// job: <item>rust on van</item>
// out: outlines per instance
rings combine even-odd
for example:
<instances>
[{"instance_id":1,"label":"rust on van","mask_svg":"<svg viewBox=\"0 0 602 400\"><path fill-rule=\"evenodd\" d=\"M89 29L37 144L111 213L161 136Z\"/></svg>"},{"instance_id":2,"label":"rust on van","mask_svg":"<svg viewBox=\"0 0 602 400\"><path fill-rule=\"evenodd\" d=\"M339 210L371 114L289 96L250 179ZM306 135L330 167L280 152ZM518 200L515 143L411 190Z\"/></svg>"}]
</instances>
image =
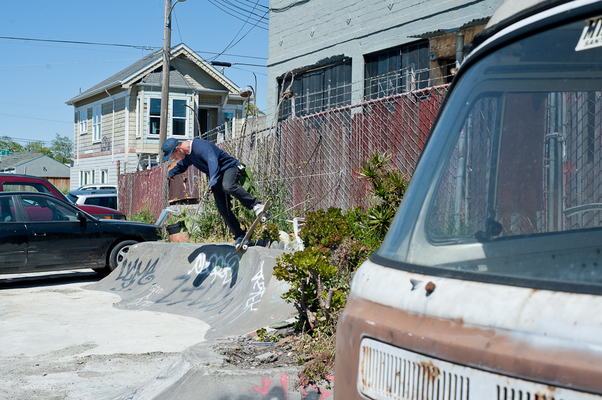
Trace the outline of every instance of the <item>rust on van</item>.
<instances>
[{"instance_id":1,"label":"rust on van","mask_svg":"<svg viewBox=\"0 0 602 400\"><path fill-rule=\"evenodd\" d=\"M346 361L335 363L335 375L338 381L336 390L337 398L346 399L362 399L357 390L361 340L368 337L404 349L446 361L495 373L576 390L598 393L602 391L602 360L590 353L573 347L550 347L524 335L493 329L485 329L467 325L462 322L429 317L411 313L363 300L351 295L346 306L346 312L342 315L337 334L338 354L347 354ZM429 370L430 377L435 378L438 371ZM365 319L369 314L371 325Z\"/></svg>"}]
</instances>

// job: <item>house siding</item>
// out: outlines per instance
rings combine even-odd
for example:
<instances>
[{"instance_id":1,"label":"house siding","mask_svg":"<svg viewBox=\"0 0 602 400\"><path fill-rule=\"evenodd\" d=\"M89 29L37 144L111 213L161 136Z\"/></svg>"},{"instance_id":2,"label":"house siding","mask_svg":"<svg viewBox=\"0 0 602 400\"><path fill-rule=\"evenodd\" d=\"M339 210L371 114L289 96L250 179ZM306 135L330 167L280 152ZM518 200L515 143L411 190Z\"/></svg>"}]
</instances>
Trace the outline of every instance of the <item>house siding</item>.
<instances>
[{"instance_id":1,"label":"house siding","mask_svg":"<svg viewBox=\"0 0 602 400\"><path fill-rule=\"evenodd\" d=\"M149 136L149 102L151 98L161 99L161 76L159 60L156 55L143 59L118 73L81 95L74 97L68 104L75 106L74 123L74 157L72 165L73 188L81 184L81 171L95 171L94 181L101 179L97 172L106 167L115 172L114 164L119 160L121 173L133 172L139 169L148 167L148 162L155 163L159 152L159 134ZM236 115L242 114L243 101L238 95L238 88L225 77L221 75L183 44L171 51L174 57L171 64L174 68L170 73L169 117L167 123L167 137L172 137L173 99L185 100L191 108L203 107L212 108L209 119L211 128L223 121L222 105L227 95L231 96L226 108L235 111ZM176 137L181 140L192 139L197 128L194 114L188 108L185 134ZM102 122L100 140L93 140L93 108L101 105ZM79 111L86 113L88 129L84 135L79 133ZM110 173L110 179L117 179Z\"/></svg>"},{"instance_id":2,"label":"house siding","mask_svg":"<svg viewBox=\"0 0 602 400\"><path fill-rule=\"evenodd\" d=\"M127 172L135 172L135 163L130 163L129 167L125 165L125 153L121 153L95 156L93 157L84 157L80 158L77 167L71 168L71 175L70 190L74 190L83 185L81 178L81 171L94 171L94 182L100 182L101 178L101 171L104 169L108 171L108 184L118 185L117 172L118 165L120 169L120 173L125 173L127 167Z\"/></svg>"},{"instance_id":3,"label":"house siding","mask_svg":"<svg viewBox=\"0 0 602 400\"><path fill-rule=\"evenodd\" d=\"M295 69L314 64L329 57L341 55L352 58L352 103L355 104L361 101L363 93L364 55L412 42L418 39L409 37L440 29L454 29L472 21L491 16L498 7L502 4L503 0L421 0L392 1L372 0L312 0L306 3L295 6L284 12L270 12L270 20L268 73L268 101L267 106L269 113L273 113L277 105L278 95L277 77ZM289 5L289 0L271 0L271 9L276 9Z\"/></svg>"}]
</instances>

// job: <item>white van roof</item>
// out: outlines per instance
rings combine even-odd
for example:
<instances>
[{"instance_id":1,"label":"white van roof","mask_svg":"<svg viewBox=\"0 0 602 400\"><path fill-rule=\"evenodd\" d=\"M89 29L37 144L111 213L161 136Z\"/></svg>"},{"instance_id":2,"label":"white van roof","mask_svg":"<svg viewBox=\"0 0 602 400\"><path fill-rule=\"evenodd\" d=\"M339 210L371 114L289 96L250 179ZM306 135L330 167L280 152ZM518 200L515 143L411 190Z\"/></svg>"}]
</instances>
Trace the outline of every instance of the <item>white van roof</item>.
<instances>
[{"instance_id":1,"label":"white van roof","mask_svg":"<svg viewBox=\"0 0 602 400\"><path fill-rule=\"evenodd\" d=\"M503 4L499 7L490 19L486 27L487 28L497 24L502 21L520 12L536 5L547 0L505 0Z\"/></svg>"}]
</instances>

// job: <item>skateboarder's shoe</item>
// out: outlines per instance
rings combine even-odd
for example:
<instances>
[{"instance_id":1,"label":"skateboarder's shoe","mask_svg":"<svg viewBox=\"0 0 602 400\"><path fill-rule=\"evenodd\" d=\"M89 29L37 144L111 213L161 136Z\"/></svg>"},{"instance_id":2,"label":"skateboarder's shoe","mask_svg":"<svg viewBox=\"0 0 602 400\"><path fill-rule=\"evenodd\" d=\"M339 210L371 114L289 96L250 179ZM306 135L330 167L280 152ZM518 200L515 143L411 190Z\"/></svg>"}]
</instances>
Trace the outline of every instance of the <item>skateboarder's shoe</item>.
<instances>
[{"instance_id":1,"label":"skateboarder's shoe","mask_svg":"<svg viewBox=\"0 0 602 400\"><path fill-rule=\"evenodd\" d=\"M253 205L253 210L255 214L256 217L260 215L263 211L265 207L264 204L259 203L254 206Z\"/></svg>"},{"instance_id":2,"label":"skateboarder's shoe","mask_svg":"<svg viewBox=\"0 0 602 400\"><path fill-rule=\"evenodd\" d=\"M253 206L253 210L255 214L256 218L257 217L263 212L264 212L262 220L262 222L270 216L269 212L267 212L267 209L264 213L265 207L265 205L261 203L260 203Z\"/></svg>"},{"instance_id":3,"label":"skateboarder's shoe","mask_svg":"<svg viewBox=\"0 0 602 400\"><path fill-rule=\"evenodd\" d=\"M249 240L244 241L244 243L243 244L244 236L245 235L241 236L240 236L235 239L235 247L237 248L244 244L246 244L246 246L250 246L251 245L251 241Z\"/></svg>"}]
</instances>

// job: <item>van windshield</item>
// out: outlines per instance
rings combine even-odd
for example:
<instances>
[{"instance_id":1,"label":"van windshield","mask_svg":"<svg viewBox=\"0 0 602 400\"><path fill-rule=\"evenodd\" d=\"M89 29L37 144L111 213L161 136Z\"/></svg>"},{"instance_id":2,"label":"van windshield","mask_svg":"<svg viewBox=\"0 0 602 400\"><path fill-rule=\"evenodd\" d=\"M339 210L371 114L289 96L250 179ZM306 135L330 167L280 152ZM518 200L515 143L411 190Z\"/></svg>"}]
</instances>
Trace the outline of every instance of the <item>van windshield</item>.
<instances>
[{"instance_id":1,"label":"van windshield","mask_svg":"<svg viewBox=\"0 0 602 400\"><path fill-rule=\"evenodd\" d=\"M586 292L602 290L602 100L602 46L576 50L585 27L591 22L581 20L564 26L557 26L498 48L473 63L458 80L449 96L416 171L403 203L376 258L442 270L474 273L473 279L509 278L512 282L541 281L561 287L567 284L590 285Z\"/></svg>"}]
</instances>

